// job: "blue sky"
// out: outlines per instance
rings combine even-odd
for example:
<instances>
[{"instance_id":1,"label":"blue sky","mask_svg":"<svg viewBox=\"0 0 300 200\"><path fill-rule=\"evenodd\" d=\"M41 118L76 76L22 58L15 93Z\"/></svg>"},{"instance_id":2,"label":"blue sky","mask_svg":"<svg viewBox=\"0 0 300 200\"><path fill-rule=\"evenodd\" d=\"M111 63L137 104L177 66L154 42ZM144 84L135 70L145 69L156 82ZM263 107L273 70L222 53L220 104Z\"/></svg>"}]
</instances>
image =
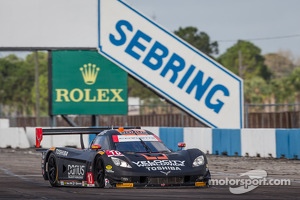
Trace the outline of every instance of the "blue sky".
<instances>
[{"instance_id":1,"label":"blue sky","mask_svg":"<svg viewBox=\"0 0 300 200\"><path fill-rule=\"evenodd\" d=\"M206 0L123 0L166 29L172 32L180 27L195 26L200 31L206 32L210 37L211 41L218 41L219 45L220 54L224 53L226 49L234 45L239 39L246 40L251 42L262 50L262 54L271 53L276 53L279 51L290 51L295 58L300 58L300 0Z\"/></svg>"}]
</instances>

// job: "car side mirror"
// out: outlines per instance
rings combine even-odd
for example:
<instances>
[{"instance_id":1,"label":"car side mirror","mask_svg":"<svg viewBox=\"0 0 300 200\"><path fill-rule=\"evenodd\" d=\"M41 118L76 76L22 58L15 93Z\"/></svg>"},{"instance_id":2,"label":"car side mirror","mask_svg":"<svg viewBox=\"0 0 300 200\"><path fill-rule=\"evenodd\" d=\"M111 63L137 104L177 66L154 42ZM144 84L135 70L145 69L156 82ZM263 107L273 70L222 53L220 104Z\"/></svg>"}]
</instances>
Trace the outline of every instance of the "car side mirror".
<instances>
[{"instance_id":1,"label":"car side mirror","mask_svg":"<svg viewBox=\"0 0 300 200\"><path fill-rule=\"evenodd\" d=\"M97 144L93 144L91 147L92 150L98 150L102 148L101 145Z\"/></svg>"},{"instance_id":2,"label":"car side mirror","mask_svg":"<svg viewBox=\"0 0 300 200\"><path fill-rule=\"evenodd\" d=\"M182 151L182 148L186 147L186 143L182 142L179 142L178 145L179 149L180 147Z\"/></svg>"}]
</instances>

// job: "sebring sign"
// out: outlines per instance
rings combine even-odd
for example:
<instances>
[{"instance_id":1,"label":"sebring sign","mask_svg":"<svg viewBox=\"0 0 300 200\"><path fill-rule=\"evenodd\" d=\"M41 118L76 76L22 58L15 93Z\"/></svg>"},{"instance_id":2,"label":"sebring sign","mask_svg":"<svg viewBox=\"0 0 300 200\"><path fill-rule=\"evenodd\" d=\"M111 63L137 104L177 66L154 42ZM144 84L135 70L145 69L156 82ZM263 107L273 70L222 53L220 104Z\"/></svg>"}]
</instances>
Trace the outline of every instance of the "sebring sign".
<instances>
[{"instance_id":1,"label":"sebring sign","mask_svg":"<svg viewBox=\"0 0 300 200\"><path fill-rule=\"evenodd\" d=\"M69 68L62 62L55 62L55 58L53 64L61 66L53 71L57 77L53 80L49 80L53 89L51 93L53 99L50 103L50 114L107 114L116 111L127 114L127 92L127 87L122 77L112 72L126 71L161 95L210 127L227 128L243 128L243 83L241 79L213 60L149 19L121 0L71 0L50 0L25 0L1 0L0 7L0 24L1 28L0 49L5 50L12 48L16 50L45 50L49 51L70 49L98 49L95 54L102 54L116 64L111 73L104 75L103 64L86 60L79 60L80 65L73 65ZM99 81L106 84L105 79L109 79L124 85L124 88L117 86L110 87L98 85ZM74 56L69 59L78 60L79 56ZM96 77L96 83L90 82ZM39 18L35 16L44 16Z\"/></svg>"},{"instance_id":2,"label":"sebring sign","mask_svg":"<svg viewBox=\"0 0 300 200\"><path fill-rule=\"evenodd\" d=\"M115 0L99 0L99 39L98 48L99 52L117 64L123 69L141 81L164 97L206 124L211 127L226 128L239 128L243 127L243 85L241 79L210 58L186 43L171 33L167 31L128 5L121 1Z\"/></svg>"}]
</instances>

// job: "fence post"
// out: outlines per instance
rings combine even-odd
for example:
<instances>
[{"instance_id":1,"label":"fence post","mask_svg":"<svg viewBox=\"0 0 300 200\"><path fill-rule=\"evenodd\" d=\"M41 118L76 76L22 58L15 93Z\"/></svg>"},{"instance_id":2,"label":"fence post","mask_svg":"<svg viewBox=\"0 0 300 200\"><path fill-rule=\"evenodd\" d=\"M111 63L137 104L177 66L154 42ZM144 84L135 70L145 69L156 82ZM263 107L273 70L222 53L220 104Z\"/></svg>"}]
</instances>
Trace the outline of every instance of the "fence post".
<instances>
[{"instance_id":1,"label":"fence post","mask_svg":"<svg viewBox=\"0 0 300 200\"><path fill-rule=\"evenodd\" d=\"M249 116L248 111L248 105L246 102L245 107L245 120L244 118L245 122L245 128L248 128L248 120Z\"/></svg>"}]
</instances>

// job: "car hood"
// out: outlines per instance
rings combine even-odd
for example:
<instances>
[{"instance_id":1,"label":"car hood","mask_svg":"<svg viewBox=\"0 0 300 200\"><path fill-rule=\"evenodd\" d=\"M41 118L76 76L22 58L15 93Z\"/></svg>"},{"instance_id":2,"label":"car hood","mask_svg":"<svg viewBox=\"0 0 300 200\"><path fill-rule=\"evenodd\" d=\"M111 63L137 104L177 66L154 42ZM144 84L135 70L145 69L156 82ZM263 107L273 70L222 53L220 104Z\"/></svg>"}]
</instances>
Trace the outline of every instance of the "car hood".
<instances>
[{"instance_id":1,"label":"car hood","mask_svg":"<svg viewBox=\"0 0 300 200\"><path fill-rule=\"evenodd\" d=\"M171 169L176 170L180 170L183 168L189 167L192 165L190 157L187 151L178 151L180 152L160 153L136 153L132 154L128 153L124 153L124 155L128 160L128 161L133 167L141 169L143 168L147 170L151 169L166 170Z\"/></svg>"}]
</instances>

